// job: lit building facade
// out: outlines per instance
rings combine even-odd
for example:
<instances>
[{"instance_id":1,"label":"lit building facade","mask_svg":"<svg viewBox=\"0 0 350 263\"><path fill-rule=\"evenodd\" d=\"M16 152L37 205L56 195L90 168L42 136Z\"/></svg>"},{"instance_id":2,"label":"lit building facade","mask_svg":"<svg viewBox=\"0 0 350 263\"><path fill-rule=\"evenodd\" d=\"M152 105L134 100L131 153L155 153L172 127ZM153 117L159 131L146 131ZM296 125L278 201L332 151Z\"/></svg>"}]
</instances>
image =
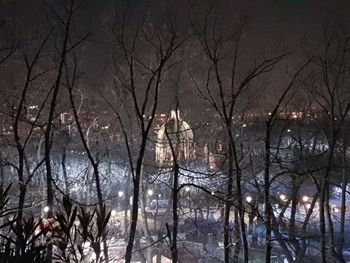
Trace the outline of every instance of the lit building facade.
<instances>
[{"instance_id":1,"label":"lit building facade","mask_svg":"<svg viewBox=\"0 0 350 263\"><path fill-rule=\"evenodd\" d=\"M185 161L190 160L195 158L194 139L194 135L192 130L189 124L181 119L180 116L179 111L171 111L170 117L168 119L159 129L157 135L156 147L155 152L155 160L158 165L164 165L171 164L173 160L173 154L175 154L178 161ZM174 152L172 152L172 148Z\"/></svg>"}]
</instances>

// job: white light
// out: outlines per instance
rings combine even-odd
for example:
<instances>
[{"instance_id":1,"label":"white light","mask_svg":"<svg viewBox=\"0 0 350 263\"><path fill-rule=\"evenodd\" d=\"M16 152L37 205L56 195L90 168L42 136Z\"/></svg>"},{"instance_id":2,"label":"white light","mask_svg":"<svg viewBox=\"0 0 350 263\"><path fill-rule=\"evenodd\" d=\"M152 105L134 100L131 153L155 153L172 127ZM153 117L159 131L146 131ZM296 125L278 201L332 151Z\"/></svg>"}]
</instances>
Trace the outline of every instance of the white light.
<instances>
[{"instance_id":1,"label":"white light","mask_svg":"<svg viewBox=\"0 0 350 263\"><path fill-rule=\"evenodd\" d=\"M117 215L117 211L116 210L112 210L111 212L111 216L113 216L113 217Z\"/></svg>"},{"instance_id":2,"label":"white light","mask_svg":"<svg viewBox=\"0 0 350 263\"><path fill-rule=\"evenodd\" d=\"M124 194L123 191L119 191L118 194L119 197L123 197Z\"/></svg>"},{"instance_id":3,"label":"white light","mask_svg":"<svg viewBox=\"0 0 350 263\"><path fill-rule=\"evenodd\" d=\"M287 132L290 133L291 131L291 129L287 129Z\"/></svg>"},{"instance_id":4,"label":"white light","mask_svg":"<svg viewBox=\"0 0 350 263\"><path fill-rule=\"evenodd\" d=\"M243 123L242 127L246 127L248 125L244 124Z\"/></svg>"},{"instance_id":5,"label":"white light","mask_svg":"<svg viewBox=\"0 0 350 263\"><path fill-rule=\"evenodd\" d=\"M309 197L307 196L303 196L302 198L303 202L307 202L309 199Z\"/></svg>"},{"instance_id":6,"label":"white light","mask_svg":"<svg viewBox=\"0 0 350 263\"><path fill-rule=\"evenodd\" d=\"M284 201L286 200L286 196L283 194L281 194L280 197L281 200Z\"/></svg>"},{"instance_id":7,"label":"white light","mask_svg":"<svg viewBox=\"0 0 350 263\"><path fill-rule=\"evenodd\" d=\"M307 205L306 203L306 208L309 209L311 208L311 204L309 202Z\"/></svg>"},{"instance_id":8,"label":"white light","mask_svg":"<svg viewBox=\"0 0 350 263\"><path fill-rule=\"evenodd\" d=\"M149 196L152 196L154 192L152 189L149 189L147 192Z\"/></svg>"},{"instance_id":9,"label":"white light","mask_svg":"<svg viewBox=\"0 0 350 263\"><path fill-rule=\"evenodd\" d=\"M252 197L251 196L247 196L246 199L246 200L249 204L252 200Z\"/></svg>"},{"instance_id":10,"label":"white light","mask_svg":"<svg viewBox=\"0 0 350 263\"><path fill-rule=\"evenodd\" d=\"M335 208L333 209L335 213L338 213L340 211L337 207L333 207Z\"/></svg>"},{"instance_id":11,"label":"white light","mask_svg":"<svg viewBox=\"0 0 350 263\"><path fill-rule=\"evenodd\" d=\"M43 210L45 213L49 212L50 209L49 206L45 206L43 209Z\"/></svg>"},{"instance_id":12,"label":"white light","mask_svg":"<svg viewBox=\"0 0 350 263\"><path fill-rule=\"evenodd\" d=\"M189 192L190 191L190 187L188 186L186 186L185 189L186 192Z\"/></svg>"},{"instance_id":13,"label":"white light","mask_svg":"<svg viewBox=\"0 0 350 263\"><path fill-rule=\"evenodd\" d=\"M28 107L30 108L28 109L32 109L30 110L34 109L38 109L39 108L38 105L33 105Z\"/></svg>"},{"instance_id":14,"label":"white light","mask_svg":"<svg viewBox=\"0 0 350 263\"><path fill-rule=\"evenodd\" d=\"M212 193L211 191L211 195L215 195L215 194L214 190Z\"/></svg>"}]
</instances>

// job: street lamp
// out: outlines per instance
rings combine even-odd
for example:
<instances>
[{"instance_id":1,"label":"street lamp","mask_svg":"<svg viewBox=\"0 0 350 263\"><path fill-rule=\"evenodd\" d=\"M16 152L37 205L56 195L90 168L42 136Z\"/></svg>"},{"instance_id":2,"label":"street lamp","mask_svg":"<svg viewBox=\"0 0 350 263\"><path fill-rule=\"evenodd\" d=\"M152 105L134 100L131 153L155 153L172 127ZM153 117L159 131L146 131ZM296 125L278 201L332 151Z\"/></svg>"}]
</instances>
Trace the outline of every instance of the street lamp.
<instances>
[{"instance_id":1,"label":"street lamp","mask_svg":"<svg viewBox=\"0 0 350 263\"><path fill-rule=\"evenodd\" d=\"M282 194L279 196L282 201L285 201L286 199L286 195Z\"/></svg>"},{"instance_id":2,"label":"street lamp","mask_svg":"<svg viewBox=\"0 0 350 263\"><path fill-rule=\"evenodd\" d=\"M153 196L154 192L152 189L149 189L147 192L148 196L147 200L148 198L148 205L152 204L151 203L151 199L149 199ZM158 201L157 204L158 206Z\"/></svg>"},{"instance_id":3,"label":"street lamp","mask_svg":"<svg viewBox=\"0 0 350 263\"><path fill-rule=\"evenodd\" d=\"M45 206L43 209L44 212L47 213L49 212L50 208L49 206Z\"/></svg>"},{"instance_id":4,"label":"street lamp","mask_svg":"<svg viewBox=\"0 0 350 263\"><path fill-rule=\"evenodd\" d=\"M247 196L246 199L246 200L249 204L250 202L251 204L252 198L251 196Z\"/></svg>"},{"instance_id":5,"label":"street lamp","mask_svg":"<svg viewBox=\"0 0 350 263\"><path fill-rule=\"evenodd\" d=\"M118 191L118 198L119 196L118 205L118 209L121 210L122 208L122 199L121 201L122 197L123 199L124 193L123 191Z\"/></svg>"},{"instance_id":6,"label":"street lamp","mask_svg":"<svg viewBox=\"0 0 350 263\"><path fill-rule=\"evenodd\" d=\"M303 202L308 202L309 198L308 196L303 196L302 199Z\"/></svg>"}]
</instances>

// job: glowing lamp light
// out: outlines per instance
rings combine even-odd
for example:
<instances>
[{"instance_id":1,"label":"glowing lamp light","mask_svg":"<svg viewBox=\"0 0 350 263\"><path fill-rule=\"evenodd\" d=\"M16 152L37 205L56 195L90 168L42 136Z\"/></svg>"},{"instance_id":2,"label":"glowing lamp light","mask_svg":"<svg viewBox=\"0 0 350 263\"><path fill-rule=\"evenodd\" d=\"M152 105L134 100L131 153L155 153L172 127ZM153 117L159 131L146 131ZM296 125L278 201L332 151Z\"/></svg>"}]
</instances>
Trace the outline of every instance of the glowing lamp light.
<instances>
[{"instance_id":1,"label":"glowing lamp light","mask_svg":"<svg viewBox=\"0 0 350 263\"><path fill-rule=\"evenodd\" d=\"M185 189L186 192L189 192L190 191L190 187L188 186L186 186Z\"/></svg>"},{"instance_id":2,"label":"glowing lamp light","mask_svg":"<svg viewBox=\"0 0 350 263\"><path fill-rule=\"evenodd\" d=\"M49 206L45 206L43 209L44 212L47 213L49 212L50 208Z\"/></svg>"},{"instance_id":3,"label":"glowing lamp light","mask_svg":"<svg viewBox=\"0 0 350 263\"><path fill-rule=\"evenodd\" d=\"M123 197L124 194L123 191L119 191L118 194L119 197Z\"/></svg>"},{"instance_id":4,"label":"glowing lamp light","mask_svg":"<svg viewBox=\"0 0 350 263\"><path fill-rule=\"evenodd\" d=\"M279 196L282 201L285 201L286 199L286 195L282 194Z\"/></svg>"},{"instance_id":5,"label":"glowing lamp light","mask_svg":"<svg viewBox=\"0 0 350 263\"><path fill-rule=\"evenodd\" d=\"M309 202L307 205L306 203L306 208L309 209L311 208L311 204Z\"/></svg>"},{"instance_id":6,"label":"glowing lamp light","mask_svg":"<svg viewBox=\"0 0 350 263\"><path fill-rule=\"evenodd\" d=\"M152 196L154 192L152 189L149 189L147 192L149 196Z\"/></svg>"},{"instance_id":7,"label":"glowing lamp light","mask_svg":"<svg viewBox=\"0 0 350 263\"><path fill-rule=\"evenodd\" d=\"M117 211L116 210L112 210L111 212L111 216L113 216L113 217L117 215Z\"/></svg>"},{"instance_id":8,"label":"glowing lamp light","mask_svg":"<svg viewBox=\"0 0 350 263\"><path fill-rule=\"evenodd\" d=\"M303 196L302 199L303 202L307 202L309 199L309 197L307 196Z\"/></svg>"},{"instance_id":9,"label":"glowing lamp light","mask_svg":"<svg viewBox=\"0 0 350 263\"><path fill-rule=\"evenodd\" d=\"M246 200L249 204L252 200L252 197L251 196L247 196L246 199Z\"/></svg>"}]
</instances>

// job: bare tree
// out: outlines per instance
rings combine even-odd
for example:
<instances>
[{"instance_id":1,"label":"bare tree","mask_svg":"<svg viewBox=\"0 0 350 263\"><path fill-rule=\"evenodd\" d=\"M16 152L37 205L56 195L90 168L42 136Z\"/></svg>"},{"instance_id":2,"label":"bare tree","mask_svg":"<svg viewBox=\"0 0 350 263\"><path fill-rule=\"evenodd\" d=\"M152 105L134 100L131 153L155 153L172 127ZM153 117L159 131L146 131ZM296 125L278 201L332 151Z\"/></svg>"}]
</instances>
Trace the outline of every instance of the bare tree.
<instances>
[{"instance_id":1,"label":"bare tree","mask_svg":"<svg viewBox=\"0 0 350 263\"><path fill-rule=\"evenodd\" d=\"M232 246L230 242L230 213L234 198L235 200L238 216L236 220L239 226L239 230L236 234L243 245L244 262L248 262L249 257L246 227L244 221L243 194L241 185L242 181L241 155L237 144L237 140L234 132L235 128L232 120L237 118L243 103L243 95L254 81L271 71L275 66L285 55L278 56L258 62L250 68L246 69L241 65L241 56L240 52L241 42L245 29L246 23L244 19L240 20L236 27L224 28L219 26L221 21L218 14L218 10L214 8L207 13L203 23L199 24L193 23L194 29L208 62L204 70L205 74L203 82L199 82L192 76L193 81L201 97L218 113L227 134L228 151L227 156L227 189L225 205L224 228L224 258L227 263L231 261L230 251ZM236 246L236 257L238 261L239 247L239 242ZM236 187L236 195L233 194Z\"/></svg>"},{"instance_id":2,"label":"bare tree","mask_svg":"<svg viewBox=\"0 0 350 263\"><path fill-rule=\"evenodd\" d=\"M112 27L114 37L117 48L115 55L115 87L114 91L122 108L120 109L114 107L114 111L119 119L126 145L133 185L131 221L128 244L126 249L125 262L129 263L131 261L135 238L138 215L140 191L140 186L142 175L142 169L145 155L150 134L159 102L159 95L162 82L167 73L177 61L173 61L172 58L177 49L183 44L186 39L186 35L181 32L177 25L177 17L167 16L162 16L158 19L147 16L137 19L136 13L117 10L116 20ZM128 112L133 116L133 121L137 122L137 133L133 136L137 136L138 145L133 147L133 140L127 129L126 115L121 111Z\"/></svg>"},{"instance_id":3,"label":"bare tree","mask_svg":"<svg viewBox=\"0 0 350 263\"><path fill-rule=\"evenodd\" d=\"M328 262L329 257L341 262L343 261L341 253L342 247L344 243L344 222L341 223L340 246L337 248L334 232L334 228L329 200L330 198L331 176L335 171L335 156L338 142L341 138L341 131L350 108L350 104L348 100L348 95L345 90L346 84L346 76L349 72L349 53L350 37L349 33L344 25L336 25L330 20L326 20L322 28L322 45L314 53L315 58L314 63L314 82L310 89L312 95L313 103L322 113L321 120L316 119L319 126L324 132L328 147L327 162L321 182L320 201L320 231L321 253L321 262Z\"/></svg>"},{"instance_id":4,"label":"bare tree","mask_svg":"<svg viewBox=\"0 0 350 263\"><path fill-rule=\"evenodd\" d=\"M77 78L78 70L77 58L74 55L74 65L71 74L69 72L68 63L65 63L64 69L66 73L66 84L68 88L70 104L72 109L75 122L80 139L83 145L84 150L88 157L89 162L92 167L94 179L96 186L97 197L99 209L98 212L101 213L106 210L102 193L101 181L101 177L99 169L100 163L103 157L99 156L97 148L95 157L90 144L89 133L88 135L90 129L87 129L87 133L84 134L82 123L79 117L78 109L74 100L74 96L73 91L77 84L78 80ZM102 240L104 245L103 247L104 251L104 258L105 262L108 262L108 249L106 237L106 233L105 233ZM107 215L108 221L112 212L108 212Z\"/></svg>"},{"instance_id":5,"label":"bare tree","mask_svg":"<svg viewBox=\"0 0 350 263\"><path fill-rule=\"evenodd\" d=\"M21 225L23 218L23 213L27 189L29 183L39 168L43 163L43 159L39 160L35 167L31 168L29 164L27 147L34 134L34 129L40 127L38 121L42 111L46 104L47 98L42 101L40 107L37 104L38 111L35 117L28 115L28 109L35 106L29 104L31 101L28 94L35 84L39 82L39 90L41 85L40 82L45 83L46 74L51 70L46 70L38 71L36 68L40 60L44 49L47 43L50 34L47 34L39 45L32 58L31 58L25 53L22 54L26 70L26 75L18 105L13 106L13 131L18 157L18 164L15 166L17 171L19 184L19 199L17 216L18 224ZM21 245L19 241L17 245Z\"/></svg>"},{"instance_id":6,"label":"bare tree","mask_svg":"<svg viewBox=\"0 0 350 263\"><path fill-rule=\"evenodd\" d=\"M286 97L290 91L293 87L296 81L299 76L303 71L311 62L311 60L309 60L300 67L292 77L291 80L279 98L274 108L270 113L268 118L265 123L265 158L264 181L264 191L263 189L264 197L264 205L265 209L264 214L265 219L266 237L266 241L265 262L271 262L272 240L272 220L273 214L271 198L270 194L271 182L270 168L271 164L271 133L279 114L278 113L283 104ZM289 261L292 261L292 256L289 256Z\"/></svg>"}]
</instances>

